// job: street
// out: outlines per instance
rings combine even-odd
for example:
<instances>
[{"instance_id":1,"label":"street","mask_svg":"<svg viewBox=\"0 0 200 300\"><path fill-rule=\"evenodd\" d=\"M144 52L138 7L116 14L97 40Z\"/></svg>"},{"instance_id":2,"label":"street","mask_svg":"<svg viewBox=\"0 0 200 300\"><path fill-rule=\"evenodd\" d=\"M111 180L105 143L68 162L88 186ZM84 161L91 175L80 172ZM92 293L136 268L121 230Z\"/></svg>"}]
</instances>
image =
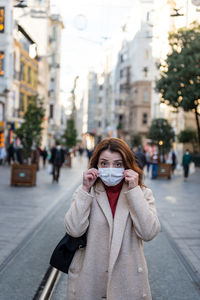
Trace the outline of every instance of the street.
<instances>
[{"instance_id":1,"label":"street","mask_svg":"<svg viewBox=\"0 0 200 300\"><path fill-rule=\"evenodd\" d=\"M61 169L61 182L52 184L52 179L45 168L39 171L37 177L37 186L32 188L18 187L10 187L10 169L7 165L0 168L0 224L1 228L0 237L0 256L1 266L0 270L1 294L1 300L33 300L35 295L48 268L50 256L56 244L61 238L65 231L63 221L65 213L69 207L73 190L81 183L82 171L88 167L86 158L75 157L71 169L66 168ZM149 276L153 300L193 300L200 299L200 226L199 215L200 207L199 196L200 170L196 168L196 172L189 177L188 182L184 182L180 175L173 175L171 180L163 179L152 180L146 175L144 183L153 190L159 217L162 227L162 232L152 241L144 244L149 271ZM67 276L62 273L52 297L53 300L66 300L66 284Z\"/></svg>"}]
</instances>

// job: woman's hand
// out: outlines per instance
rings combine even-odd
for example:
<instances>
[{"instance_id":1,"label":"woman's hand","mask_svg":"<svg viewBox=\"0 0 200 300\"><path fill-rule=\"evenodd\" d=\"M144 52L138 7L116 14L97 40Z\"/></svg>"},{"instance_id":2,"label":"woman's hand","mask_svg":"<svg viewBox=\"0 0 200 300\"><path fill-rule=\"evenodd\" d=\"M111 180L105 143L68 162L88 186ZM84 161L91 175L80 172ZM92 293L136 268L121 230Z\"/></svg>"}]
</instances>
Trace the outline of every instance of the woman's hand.
<instances>
[{"instance_id":1,"label":"woman's hand","mask_svg":"<svg viewBox=\"0 0 200 300\"><path fill-rule=\"evenodd\" d=\"M131 169L128 169L124 171L125 182L128 184L128 188L129 190L132 189L138 185L139 177L138 173Z\"/></svg>"},{"instance_id":2,"label":"woman's hand","mask_svg":"<svg viewBox=\"0 0 200 300\"><path fill-rule=\"evenodd\" d=\"M89 192L91 188L95 182L98 176L98 172L99 173L97 169L93 168L92 168L88 170L83 173L83 181L82 188L87 192Z\"/></svg>"}]
</instances>

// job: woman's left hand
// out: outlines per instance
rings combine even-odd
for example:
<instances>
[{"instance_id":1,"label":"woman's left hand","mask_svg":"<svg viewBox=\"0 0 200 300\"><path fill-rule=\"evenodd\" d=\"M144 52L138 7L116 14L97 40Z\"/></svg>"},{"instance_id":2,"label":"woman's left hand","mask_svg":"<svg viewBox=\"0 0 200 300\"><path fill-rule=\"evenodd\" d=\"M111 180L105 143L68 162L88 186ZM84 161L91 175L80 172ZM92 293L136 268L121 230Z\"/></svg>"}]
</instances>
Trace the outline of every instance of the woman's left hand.
<instances>
[{"instance_id":1,"label":"woman's left hand","mask_svg":"<svg viewBox=\"0 0 200 300\"><path fill-rule=\"evenodd\" d=\"M132 169L128 169L124 171L125 182L128 184L128 188L129 190L132 189L138 185L139 174L133 170Z\"/></svg>"}]
</instances>

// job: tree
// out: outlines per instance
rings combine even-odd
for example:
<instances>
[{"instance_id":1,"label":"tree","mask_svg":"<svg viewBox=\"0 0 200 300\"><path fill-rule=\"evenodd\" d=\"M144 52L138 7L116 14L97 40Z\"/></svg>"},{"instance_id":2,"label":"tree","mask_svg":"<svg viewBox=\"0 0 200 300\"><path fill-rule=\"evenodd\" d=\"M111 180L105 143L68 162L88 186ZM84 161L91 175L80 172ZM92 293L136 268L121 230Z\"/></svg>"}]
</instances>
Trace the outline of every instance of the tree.
<instances>
[{"instance_id":1,"label":"tree","mask_svg":"<svg viewBox=\"0 0 200 300\"><path fill-rule=\"evenodd\" d=\"M163 64L160 65L160 72L161 78L156 83L156 89L161 95L161 102L174 107L177 111L181 107L185 111L194 111L197 127L199 146L200 144L200 125L199 121L200 111L200 41L200 25L196 23L192 23L188 28L182 28L169 34L169 42L171 50Z\"/></svg>"},{"instance_id":2,"label":"tree","mask_svg":"<svg viewBox=\"0 0 200 300\"><path fill-rule=\"evenodd\" d=\"M181 131L177 136L180 143L196 143L197 141L197 136L196 131L191 128L186 128L186 129Z\"/></svg>"},{"instance_id":3,"label":"tree","mask_svg":"<svg viewBox=\"0 0 200 300\"><path fill-rule=\"evenodd\" d=\"M131 140L131 144L133 147L137 147L141 145L142 145L142 138L140 134L134 134L133 136L132 134Z\"/></svg>"},{"instance_id":4,"label":"tree","mask_svg":"<svg viewBox=\"0 0 200 300\"><path fill-rule=\"evenodd\" d=\"M21 126L21 127L16 130L16 134L19 138L23 146L24 150L24 154L26 159L30 158L33 146L35 147L39 147L41 142L42 134L43 126L42 128L43 119L45 115L45 111L43 107L43 103L40 99L35 96L34 96L29 100L27 110L24 115L23 118L23 122Z\"/></svg>"},{"instance_id":5,"label":"tree","mask_svg":"<svg viewBox=\"0 0 200 300\"><path fill-rule=\"evenodd\" d=\"M67 119L67 124L66 128L62 137L64 141L64 143L67 148L67 149L71 148L77 144L77 131L75 127L74 120L72 119L68 120Z\"/></svg>"},{"instance_id":6,"label":"tree","mask_svg":"<svg viewBox=\"0 0 200 300\"><path fill-rule=\"evenodd\" d=\"M191 143L193 147L193 152L196 147L198 141L197 134L195 130L191 128L186 128L186 129L181 131L177 136L179 142L184 144L189 143Z\"/></svg>"},{"instance_id":7,"label":"tree","mask_svg":"<svg viewBox=\"0 0 200 300\"><path fill-rule=\"evenodd\" d=\"M175 135L173 128L171 126L166 119L160 118L153 120L148 133L148 138L151 139L153 145L157 145L160 153L165 153L169 152L172 146L172 142L174 141Z\"/></svg>"}]
</instances>

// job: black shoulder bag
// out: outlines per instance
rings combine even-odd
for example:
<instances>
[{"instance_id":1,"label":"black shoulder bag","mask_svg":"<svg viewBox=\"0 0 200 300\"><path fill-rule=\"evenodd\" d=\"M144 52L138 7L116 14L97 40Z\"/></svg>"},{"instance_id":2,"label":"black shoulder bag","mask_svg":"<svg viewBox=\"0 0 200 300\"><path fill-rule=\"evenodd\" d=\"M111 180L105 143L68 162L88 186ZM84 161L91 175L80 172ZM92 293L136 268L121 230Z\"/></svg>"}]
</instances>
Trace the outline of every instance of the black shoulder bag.
<instances>
[{"instance_id":1,"label":"black shoulder bag","mask_svg":"<svg viewBox=\"0 0 200 300\"><path fill-rule=\"evenodd\" d=\"M68 270L74 255L77 249L86 247L87 241L87 233L84 233L81 237L75 238L71 236L66 233L65 235L58 244L54 250L50 259L50 265L61 271L68 274Z\"/></svg>"}]
</instances>

